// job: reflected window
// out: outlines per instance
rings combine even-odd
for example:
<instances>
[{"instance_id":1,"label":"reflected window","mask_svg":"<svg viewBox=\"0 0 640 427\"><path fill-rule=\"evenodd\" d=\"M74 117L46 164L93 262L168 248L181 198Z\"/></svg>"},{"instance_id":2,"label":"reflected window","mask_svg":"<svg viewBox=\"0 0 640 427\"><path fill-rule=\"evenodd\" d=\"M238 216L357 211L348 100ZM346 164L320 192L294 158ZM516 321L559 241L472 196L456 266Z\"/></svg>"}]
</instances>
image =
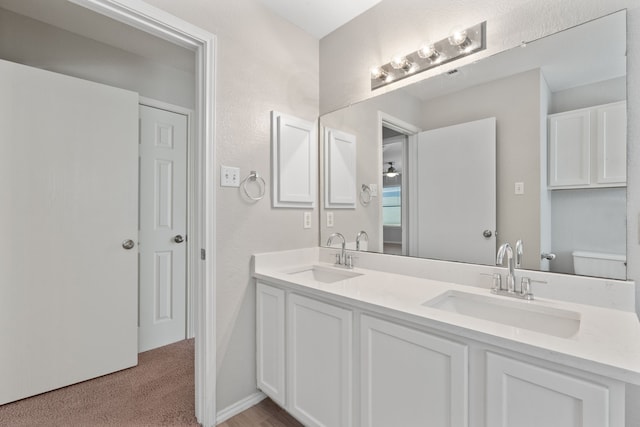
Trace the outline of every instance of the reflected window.
<instances>
[{"instance_id":1,"label":"reflected window","mask_svg":"<svg viewBox=\"0 0 640 427\"><path fill-rule=\"evenodd\" d=\"M401 199L402 201L401 192L401 186L390 186L383 188L382 196L383 212L383 226L401 226Z\"/></svg>"}]
</instances>

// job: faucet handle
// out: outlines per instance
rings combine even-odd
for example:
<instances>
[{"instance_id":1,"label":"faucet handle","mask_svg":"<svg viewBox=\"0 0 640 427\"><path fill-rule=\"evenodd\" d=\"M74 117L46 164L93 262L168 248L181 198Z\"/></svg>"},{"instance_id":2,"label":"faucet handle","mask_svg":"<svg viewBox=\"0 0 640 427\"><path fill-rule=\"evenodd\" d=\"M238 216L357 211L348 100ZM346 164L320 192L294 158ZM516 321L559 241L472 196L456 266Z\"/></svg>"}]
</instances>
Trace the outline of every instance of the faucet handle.
<instances>
[{"instance_id":1,"label":"faucet handle","mask_svg":"<svg viewBox=\"0 0 640 427\"><path fill-rule=\"evenodd\" d=\"M345 264L346 267L350 269L354 268L353 267L353 259L354 259L353 255L349 253L349 254L346 255Z\"/></svg>"},{"instance_id":2,"label":"faucet handle","mask_svg":"<svg viewBox=\"0 0 640 427\"><path fill-rule=\"evenodd\" d=\"M480 273L480 275L484 276L488 276L492 278L492 283L491 290L494 291L502 290L502 282L500 273Z\"/></svg>"},{"instance_id":3,"label":"faucet handle","mask_svg":"<svg viewBox=\"0 0 640 427\"><path fill-rule=\"evenodd\" d=\"M336 253L335 256L335 264L338 265L342 265L342 258L340 253Z\"/></svg>"},{"instance_id":4,"label":"faucet handle","mask_svg":"<svg viewBox=\"0 0 640 427\"><path fill-rule=\"evenodd\" d=\"M522 277L521 280L521 293L526 300L532 300L535 298L534 297L531 291L531 279L527 277Z\"/></svg>"}]
</instances>

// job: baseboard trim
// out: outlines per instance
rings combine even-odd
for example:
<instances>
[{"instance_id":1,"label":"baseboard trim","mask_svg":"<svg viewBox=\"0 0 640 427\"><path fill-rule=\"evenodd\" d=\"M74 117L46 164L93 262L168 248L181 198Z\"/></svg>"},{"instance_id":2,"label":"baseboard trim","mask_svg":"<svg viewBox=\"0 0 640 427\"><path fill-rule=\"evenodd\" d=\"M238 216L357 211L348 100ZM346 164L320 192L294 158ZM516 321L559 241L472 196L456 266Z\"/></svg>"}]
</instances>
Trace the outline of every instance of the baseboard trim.
<instances>
[{"instance_id":1,"label":"baseboard trim","mask_svg":"<svg viewBox=\"0 0 640 427\"><path fill-rule=\"evenodd\" d=\"M251 407L257 404L267 397L263 392L259 391L217 412L216 420L216 424L219 424L238 414Z\"/></svg>"}]
</instances>

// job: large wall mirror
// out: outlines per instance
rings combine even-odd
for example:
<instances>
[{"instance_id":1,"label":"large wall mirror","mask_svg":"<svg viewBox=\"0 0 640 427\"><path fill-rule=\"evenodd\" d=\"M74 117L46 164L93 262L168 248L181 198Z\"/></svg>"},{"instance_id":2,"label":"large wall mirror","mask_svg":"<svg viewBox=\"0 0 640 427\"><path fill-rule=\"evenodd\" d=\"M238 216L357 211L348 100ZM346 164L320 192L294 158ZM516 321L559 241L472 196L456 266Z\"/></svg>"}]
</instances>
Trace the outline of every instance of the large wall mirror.
<instances>
[{"instance_id":1,"label":"large wall mirror","mask_svg":"<svg viewBox=\"0 0 640 427\"><path fill-rule=\"evenodd\" d=\"M626 11L621 11L498 54L321 116L320 144L325 147L324 135L331 132L343 133L356 141L356 205L337 210L321 200L320 245L326 245L329 236L337 231L345 236L348 248L356 249L356 236L360 250L444 260L494 265L498 246L508 241L514 248L518 240L523 241L522 269L626 279ZM330 181L321 163L321 187Z\"/></svg>"}]
</instances>

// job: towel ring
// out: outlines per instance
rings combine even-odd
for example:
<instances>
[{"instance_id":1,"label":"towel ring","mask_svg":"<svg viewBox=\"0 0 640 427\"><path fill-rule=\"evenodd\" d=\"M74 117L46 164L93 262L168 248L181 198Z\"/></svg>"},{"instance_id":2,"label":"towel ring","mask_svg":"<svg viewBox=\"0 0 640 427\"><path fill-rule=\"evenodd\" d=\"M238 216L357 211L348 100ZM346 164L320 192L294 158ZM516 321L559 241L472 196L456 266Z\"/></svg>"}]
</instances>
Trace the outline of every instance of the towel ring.
<instances>
[{"instance_id":1,"label":"towel ring","mask_svg":"<svg viewBox=\"0 0 640 427\"><path fill-rule=\"evenodd\" d=\"M372 199L371 190L370 186L366 184L362 184L361 190L360 193L360 200L363 206L368 206Z\"/></svg>"},{"instance_id":2,"label":"towel ring","mask_svg":"<svg viewBox=\"0 0 640 427\"><path fill-rule=\"evenodd\" d=\"M251 171L249 175L242 181L242 187L247 197L252 200L257 201L261 200L264 197L266 186L265 180L261 177L260 177L256 171ZM259 192L257 196L252 196L248 190L247 185L250 182L256 182L259 188Z\"/></svg>"}]
</instances>

